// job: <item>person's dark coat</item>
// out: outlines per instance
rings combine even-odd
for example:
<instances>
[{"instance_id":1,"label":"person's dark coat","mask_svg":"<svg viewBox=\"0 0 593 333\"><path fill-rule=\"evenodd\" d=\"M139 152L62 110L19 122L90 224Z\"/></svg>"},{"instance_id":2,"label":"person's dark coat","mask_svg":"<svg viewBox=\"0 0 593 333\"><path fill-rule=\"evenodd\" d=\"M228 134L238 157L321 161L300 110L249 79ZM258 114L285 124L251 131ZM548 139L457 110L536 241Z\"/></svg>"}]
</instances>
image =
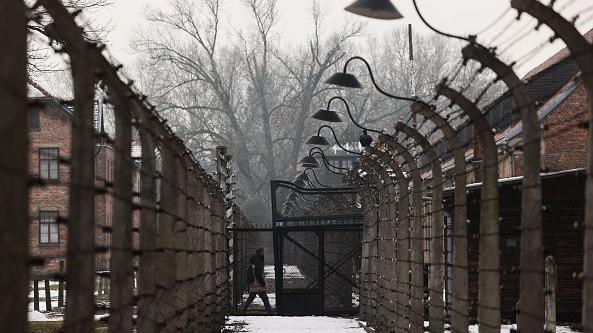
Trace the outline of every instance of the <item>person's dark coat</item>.
<instances>
[{"instance_id":1,"label":"person's dark coat","mask_svg":"<svg viewBox=\"0 0 593 333\"><path fill-rule=\"evenodd\" d=\"M263 255L258 254L254 254L249 260L250 265L252 265L255 280L257 280L258 284L265 287L266 285L264 273L264 259Z\"/></svg>"}]
</instances>

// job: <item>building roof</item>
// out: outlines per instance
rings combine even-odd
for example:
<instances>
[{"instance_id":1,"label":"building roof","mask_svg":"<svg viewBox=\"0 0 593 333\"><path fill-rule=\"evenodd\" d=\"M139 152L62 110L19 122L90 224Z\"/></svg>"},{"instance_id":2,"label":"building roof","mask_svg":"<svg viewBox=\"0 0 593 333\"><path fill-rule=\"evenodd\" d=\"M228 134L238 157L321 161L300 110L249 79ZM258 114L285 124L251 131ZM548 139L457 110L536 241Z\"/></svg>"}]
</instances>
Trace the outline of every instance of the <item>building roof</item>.
<instances>
[{"instance_id":1,"label":"building roof","mask_svg":"<svg viewBox=\"0 0 593 333\"><path fill-rule=\"evenodd\" d=\"M581 84L577 77L572 77L574 78L565 85L551 98L543 105L537 110L537 117L540 122L548 115L554 111L575 91L577 87ZM503 134L507 141L511 140L523 132L523 127L522 120L516 124L506 129Z\"/></svg>"},{"instance_id":2,"label":"building roof","mask_svg":"<svg viewBox=\"0 0 593 333\"><path fill-rule=\"evenodd\" d=\"M554 55L545 61L528 72L523 78L524 81L531 80L535 76L539 74L549 68L569 58L570 56L570 51L565 47ZM589 43L593 42L593 28L583 35Z\"/></svg>"},{"instance_id":3,"label":"building roof","mask_svg":"<svg viewBox=\"0 0 593 333\"><path fill-rule=\"evenodd\" d=\"M52 105L56 109L60 111L65 115L69 117L73 117L73 109L66 106L59 100L50 94L38 84L32 80L33 79L28 78L27 83L27 88L28 99L35 102Z\"/></svg>"}]
</instances>

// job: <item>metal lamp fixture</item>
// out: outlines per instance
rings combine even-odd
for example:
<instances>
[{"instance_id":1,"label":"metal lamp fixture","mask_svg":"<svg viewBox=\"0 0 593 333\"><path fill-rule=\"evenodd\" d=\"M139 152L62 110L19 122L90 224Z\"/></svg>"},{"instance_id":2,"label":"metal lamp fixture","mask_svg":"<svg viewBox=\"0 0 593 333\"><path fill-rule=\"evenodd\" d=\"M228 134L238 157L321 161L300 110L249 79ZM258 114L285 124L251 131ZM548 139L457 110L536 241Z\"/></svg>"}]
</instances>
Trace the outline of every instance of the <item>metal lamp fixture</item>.
<instances>
[{"instance_id":1,"label":"metal lamp fixture","mask_svg":"<svg viewBox=\"0 0 593 333\"><path fill-rule=\"evenodd\" d=\"M361 129L366 130L370 132L374 132L379 134L383 134L383 131L374 130L363 126L358 123L353 117L350 110L349 106L347 102L344 98L338 96L334 96L328 100L327 106L324 110L327 112L322 115L328 115L328 116L332 113L339 117L336 111L331 110L331 103L336 100L342 101L346 108L347 113L350 119L355 125ZM325 118L320 116L320 111L311 116L312 118L324 121L330 121ZM325 82L327 83L329 81L329 80Z\"/></svg>"},{"instance_id":2,"label":"metal lamp fixture","mask_svg":"<svg viewBox=\"0 0 593 333\"><path fill-rule=\"evenodd\" d=\"M342 120L337 112L327 109L319 109L318 111L314 113L311 117L315 119L321 120L327 122L342 122Z\"/></svg>"},{"instance_id":3,"label":"metal lamp fixture","mask_svg":"<svg viewBox=\"0 0 593 333\"><path fill-rule=\"evenodd\" d=\"M355 14L371 18L389 20L396 19L400 19L404 17L402 15L389 0L358 0L353 3L344 9Z\"/></svg>"},{"instance_id":4,"label":"metal lamp fixture","mask_svg":"<svg viewBox=\"0 0 593 333\"><path fill-rule=\"evenodd\" d=\"M330 144L326 138L320 135L323 128L328 128L332 133L336 143L341 149L349 153L355 154L358 155L362 155L362 153L353 151L346 148L342 146L337 138L337 137L334 130L331 126L326 125L322 125L318 130L317 135L311 136L304 144L315 145L329 146Z\"/></svg>"},{"instance_id":5,"label":"metal lamp fixture","mask_svg":"<svg viewBox=\"0 0 593 333\"><path fill-rule=\"evenodd\" d=\"M301 165L307 164L311 164L319 166L319 164L318 160L314 157L310 155L307 155L299 160L298 163L303 164Z\"/></svg>"},{"instance_id":6,"label":"metal lamp fixture","mask_svg":"<svg viewBox=\"0 0 593 333\"><path fill-rule=\"evenodd\" d=\"M372 142L372 137L367 132L372 132L380 134L384 134L383 131L371 129L360 125L352 116L347 102L342 97L336 96L329 99L325 112L333 112L337 114L336 112L330 110L330 105L333 100L341 100L344 104L349 117L354 124L356 126L363 130L363 133L360 137L360 142L363 147L368 147ZM353 75L346 73L348 62L356 57L349 59L344 68L344 73L336 73L325 82L327 83L353 87L353 85L349 83L356 82L360 88L361 86ZM338 144L343 150L360 155L360 153L353 152L346 149L338 143ZM326 119L318 118L319 111L318 113L312 115L313 118L324 120ZM308 140L315 142L320 140L312 137ZM344 78L348 79L349 78L355 80L350 82L343 80ZM332 130L337 143L338 141L332 128ZM320 136L320 128L317 136Z\"/></svg>"},{"instance_id":7,"label":"metal lamp fixture","mask_svg":"<svg viewBox=\"0 0 593 333\"><path fill-rule=\"evenodd\" d=\"M343 175L343 173L337 172L332 169L345 170L349 169L333 165L326 159L325 155L322 150L318 147L314 147L310 149L310 150L308 155L304 157L299 160L300 166L306 168L319 168L319 163L316 158L313 157L313 154L319 154L321 157L324 164L329 171L336 174Z\"/></svg>"},{"instance_id":8,"label":"metal lamp fixture","mask_svg":"<svg viewBox=\"0 0 593 333\"><path fill-rule=\"evenodd\" d=\"M363 58L359 56L355 56L347 60L343 68L343 72L336 73L329 77L325 82L325 83L339 86L349 88L361 88L362 86L358 80L354 75L348 73L347 71L349 63L354 60L359 60L363 62L368 70L370 78L374 86L379 92L385 96L396 99L400 100L404 100L412 102L419 101L415 98L397 96L389 93L380 88L376 82L370 64Z\"/></svg>"},{"instance_id":9,"label":"metal lamp fixture","mask_svg":"<svg viewBox=\"0 0 593 333\"><path fill-rule=\"evenodd\" d=\"M299 186L304 187L306 186L306 184L305 180L301 179L295 179L291 182L294 184Z\"/></svg>"},{"instance_id":10,"label":"metal lamp fixture","mask_svg":"<svg viewBox=\"0 0 593 333\"><path fill-rule=\"evenodd\" d=\"M301 163L300 166L304 168L309 168L313 169L320 168L320 165L319 164L305 163Z\"/></svg>"},{"instance_id":11,"label":"metal lamp fixture","mask_svg":"<svg viewBox=\"0 0 593 333\"><path fill-rule=\"evenodd\" d=\"M305 173L303 173L305 172L301 173L295 177L295 179L299 179L302 180L306 182L310 182L310 180L309 176Z\"/></svg>"},{"instance_id":12,"label":"metal lamp fixture","mask_svg":"<svg viewBox=\"0 0 593 333\"><path fill-rule=\"evenodd\" d=\"M326 138L322 136L318 135L313 135L315 136L311 136L306 142L305 140L305 144L314 145L329 146L330 144Z\"/></svg>"},{"instance_id":13,"label":"metal lamp fixture","mask_svg":"<svg viewBox=\"0 0 593 333\"><path fill-rule=\"evenodd\" d=\"M326 83L348 88L362 88L362 86L358 79L352 74L347 73L345 72L339 72L335 73L331 76L325 81Z\"/></svg>"}]
</instances>

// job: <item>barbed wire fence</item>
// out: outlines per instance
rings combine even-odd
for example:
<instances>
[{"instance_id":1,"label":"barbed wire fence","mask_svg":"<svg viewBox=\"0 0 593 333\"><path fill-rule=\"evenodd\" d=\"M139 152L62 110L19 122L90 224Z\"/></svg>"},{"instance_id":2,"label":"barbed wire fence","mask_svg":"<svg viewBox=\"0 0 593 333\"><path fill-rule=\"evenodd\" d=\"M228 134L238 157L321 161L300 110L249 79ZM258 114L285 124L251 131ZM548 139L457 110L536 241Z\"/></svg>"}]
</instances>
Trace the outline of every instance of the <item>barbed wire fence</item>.
<instances>
[{"instance_id":1,"label":"barbed wire fence","mask_svg":"<svg viewBox=\"0 0 593 333\"><path fill-rule=\"evenodd\" d=\"M32 257L29 253L29 190L51 185L29 171L26 71L27 24L32 23L45 35L57 54L63 54L69 62L73 79L73 106L71 156L59 156L60 167L67 167L71 178L60 183L68 187L69 198L68 213L56 220L67 228L66 271L53 274L52 280L65 281L67 294L63 327L64 332L95 332L96 326L107 326L109 332L219 332L224 324L230 300L228 226L249 224L240 208L233 203L232 173L227 163L231 158L223 153L219 175L225 183L212 178L161 116L108 55L104 45L93 40L76 22L81 11L70 12L59 0L39 0L29 8L21 1L9 1L0 12L0 31L6 38L7 48L0 51L0 96L6 111L0 118L3 146L8 154L0 163L2 211L0 219L1 243L6 250L0 256L0 292L4 295L0 307L0 332L27 332L27 312L29 288L29 273L32 267L43 266L49 257ZM104 102L113 106L115 121L115 139L96 132L94 111L97 85L106 93ZM102 137L114 150L114 177L102 179L95 175L96 141ZM113 200L113 223L96 226L95 201L98 196L110 196ZM107 301L96 301L96 278L107 279L111 285ZM110 256L110 270L96 271L96 256ZM133 137L140 138L141 157L132 157ZM110 242L96 242L96 228L110 238Z\"/></svg>"},{"instance_id":2,"label":"barbed wire fence","mask_svg":"<svg viewBox=\"0 0 593 333\"><path fill-rule=\"evenodd\" d=\"M382 134L346 177L361 192L365 215L364 222L360 317L379 332L467 332L470 324L477 323L480 332L500 332L503 311L508 313L511 306L516 313L518 330L522 332L550 332L555 330L545 301L552 288L544 284L544 216L548 208L542 203L541 156L542 142L571 133L588 130L587 145L585 197L582 219L574 222L572 235L583 234L583 267L570 273L582 286L582 330L593 332L593 173L591 122L593 118L593 46L576 28L589 23L591 8L582 10L578 18L564 19L559 13L576 1L553 1L548 5L536 0L512 0L510 8L482 31L499 29L488 47L478 43L479 36L460 37L442 33L428 24L435 32L466 41L461 57L462 66L457 66L437 85L433 99L418 100L410 105L410 113L422 115L423 123L414 129L403 122L396 123L395 134ZM585 110L576 111L566 119L548 119L543 126L537 110L547 105L514 73L513 67L524 64L556 39L562 39L570 54L565 57L575 61L578 72L555 91L579 89L587 96ZM512 188L520 193L520 235L518 259L502 257L501 241L513 220L509 213L499 212L502 200L499 182L509 155L519 156L521 180ZM495 119L488 114L502 98L510 98L513 121L521 120L522 140L513 146L501 141L497 128L506 128L507 119ZM515 63L505 63L499 59L501 53L529 38L542 24L553 30L553 37L518 57ZM503 82L509 90L492 104L482 107L479 99L497 82ZM481 66L466 84L460 86L455 79L465 65L476 61ZM502 303L509 281L516 284L519 300L516 311L512 305ZM442 194L446 187L453 193L452 214L445 220ZM459 132L467 128L473 129L473 149L467 156L466 142L460 142ZM480 199L470 198L466 184L480 182ZM467 212L470 205L480 207L479 221L469 221ZM475 86L479 75L491 75L490 84ZM517 23L522 14L534 17L527 24ZM439 141L446 141L446 151L436 150ZM479 91L476 98L465 97L466 91ZM470 225L478 223L479 233L470 233ZM514 25L518 33L508 33ZM510 18L509 11L519 15Z\"/></svg>"}]
</instances>

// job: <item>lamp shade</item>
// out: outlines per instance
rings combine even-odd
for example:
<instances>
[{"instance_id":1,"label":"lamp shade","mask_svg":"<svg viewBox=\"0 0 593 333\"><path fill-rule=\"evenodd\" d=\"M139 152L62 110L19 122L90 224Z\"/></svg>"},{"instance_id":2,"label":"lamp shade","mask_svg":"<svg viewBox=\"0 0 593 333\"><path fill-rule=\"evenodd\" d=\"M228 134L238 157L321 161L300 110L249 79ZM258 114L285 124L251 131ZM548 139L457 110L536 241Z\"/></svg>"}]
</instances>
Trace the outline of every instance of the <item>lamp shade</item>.
<instances>
[{"instance_id":1,"label":"lamp shade","mask_svg":"<svg viewBox=\"0 0 593 333\"><path fill-rule=\"evenodd\" d=\"M313 169L321 167L318 165L320 164L306 163L301 163L300 166L304 168L311 168Z\"/></svg>"},{"instance_id":2,"label":"lamp shade","mask_svg":"<svg viewBox=\"0 0 593 333\"><path fill-rule=\"evenodd\" d=\"M325 137L321 136L313 135L315 136L311 136L305 143L306 144L312 145L316 145L329 146L330 144Z\"/></svg>"},{"instance_id":3,"label":"lamp shade","mask_svg":"<svg viewBox=\"0 0 593 333\"><path fill-rule=\"evenodd\" d=\"M320 109L311 116L311 118L312 118L328 122L342 122L342 120L337 112L330 110L324 109Z\"/></svg>"},{"instance_id":4,"label":"lamp shade","mask_svg":"<svg viewBox=\"0 0 593 333\"><path fill-rule=\"evenodd\" d=\"M307 182L310 181L310 180L307 174L306 173L302 173L298 175L294 178L296 179L300 179L303 180Z\"/></svg>"},{"instance_id":5,"label":"lamp shade","mask_svg":"<svg viewBox=\"0 0 593 333\"><path fill-rule=\"evenodd\" d=\"M390 0L357 0L345 8L345 10L355 14L371 18L389 20L395 19L399 19L403 18L402 14L397 10Z\"/></svg>"},{"instance_id":6,"label":"lamp shade","mask_svg":"<svg viewBox=\"0 0 593 333\"><path fill-rule=\"evenodd\" d=\"M302 179L295 179L291 182L294 184L302 187L306 186L306 182Z\"/></svg>"},{"instance_id":7,"label":"lamp shade","mask_svg":"<svg viewBox=\"0 0 593 333\"><path fill-rule=\"evenodd\" d=\"M348 88L362 88L362 86L355 76L351 74L343 72L337 72L328 78L325 82L326 83Z\"/></svg>"},{"instance_id":8,"label":"lamp shade","mask_svg":"<svg viewBox=\"0 0 593 333\"><path fill-rule=\"evenodd\" d=\"M319 165L319 163L315 157L308 155L299 160L298 162L304 164L310 164Z\"/></svg>"}]
</instances>

